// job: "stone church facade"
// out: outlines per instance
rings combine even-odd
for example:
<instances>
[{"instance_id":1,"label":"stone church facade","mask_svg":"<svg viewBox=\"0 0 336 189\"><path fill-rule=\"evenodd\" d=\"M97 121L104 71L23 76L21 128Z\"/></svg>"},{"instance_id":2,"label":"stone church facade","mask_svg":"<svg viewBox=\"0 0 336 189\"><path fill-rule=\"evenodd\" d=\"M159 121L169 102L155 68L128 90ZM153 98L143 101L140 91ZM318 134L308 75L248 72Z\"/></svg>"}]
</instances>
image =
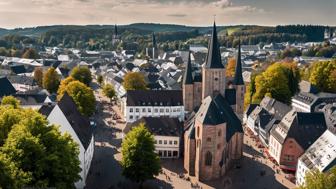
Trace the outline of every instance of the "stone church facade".
<instances>
[{"instance_id":1,"label":"stone church facade","mask_svg":"<svg viewBox=\"0 0 336 189\"><path fill-rule=\"evenodd\" d=\"M202 76L193 74L190 58L187 64L183 80L183 98L185 109L189 116L185 124L184 143L184 167L188 174L197 178L203 181L215 179L222 177L231 166L242 158L243 136L243 131L241 123L241 119L243 111L245 87L242 76L242 70L240 54L240 46L239 44L235 75L232 82L227 80L225 67L222 63L217 37L216 26L214 23L212 37L209 44L207 59L202 68Z\"/></svg>"}]
</instances>

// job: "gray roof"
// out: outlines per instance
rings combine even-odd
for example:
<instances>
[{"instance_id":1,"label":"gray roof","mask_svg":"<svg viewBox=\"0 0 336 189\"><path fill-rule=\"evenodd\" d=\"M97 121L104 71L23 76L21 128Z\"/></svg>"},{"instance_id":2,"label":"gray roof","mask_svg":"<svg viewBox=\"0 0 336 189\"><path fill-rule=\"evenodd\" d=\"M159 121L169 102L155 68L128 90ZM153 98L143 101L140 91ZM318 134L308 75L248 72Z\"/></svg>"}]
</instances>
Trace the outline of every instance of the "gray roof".
<instances>
[{"instance_id":1,"label":"gray roof","mask_svg":"<svg viewBox=\"0 0 336 189\"><path fill-rule=\"evenodd\" d=\"M205 125L216 125L224 123L227 123L227 134L226 138L228 142L234 134L238 132L243 132L242 126L240 121L225 98L220 94L219 94L213 98L210 96L204 99L196 115L196 119Z\"/></svg>"},{"instance_id":2,"label":"gray roof","mask_svg":"<svg viewBox=\"0 0 336 189\"><path fill-rule=\"evenodd\" d=\"M39 105L44 104L45 101L48 96L45 94L17 94L13 95L15 98L19 100L21 105Z\"/></svg>"},{"instance_id":3,"label":"gray roof","mask_svg":"<svg viewBox=\"0 0 336 189\"><path fill-rule=\"evenodd\" d=\"M178 118L160 117L142 117L142 118L133 123L131 123L127 124L125 128L123 130L124 133L128 133L132 128L137 126L141 123L144 123L145 127L154 135L165 136L181 136L181 135L183 131L183 122L178 121Z\"/></svg>"},{"instance_id":4,"label":"gray roof","mask_svg":"<svg viewBox=\"0 0 336 189\"><path fill-rule=\"evenodd\" d=\"M182 92L181 90L128 90L126 96L126 102L127 106L181 106L183 105L183 101Z\"/></svg>"},{"instance_id":5,"label":"gray roof","mask_svg":"<svg viewBox=\"0 0 336 189\"><path fill-rule=\"evenodd\" d=\"M12 84L11 83L8 79L7 77L0 77L0 97L11 95L15 93L16 91Z\"/></svg>"},{"instance_id":6,"label":"gray roof","mask_svg":"<svg viewBox=\"0 0 336 189\"><path fill-rule=\"evenodd\" d=\"M224 68L224 66L222 63L221 59L221 55L219 46L217 36L216 25L214 22L213 28L212 37L209 43L208 53L207 55L205 67L210 68Z\"/></svg>"},{"instance_id":7,"label":"gray roof","mask_svg":"<svg viewBox=\"0 0 336 189\"><path fill-rule=\"evenodd\" d=\"M319 138L327 128L323 113L312 113L300 112L290 111L279 124L276 125L272 128L271 133L276 139L276 140L282 144L287 138L291 138L295 139L298 144L305 150ZM278 130L282 130L284 133L284 135L280 134Z\"/></svg>"},{"instance_id":8,"label":"gray roof","mask_svg":"<svg viewBox=\"0 0 336 189\"><path fill-rule=\"evenodd\" d=\"M87 149L90 143L91 139L93 135L92 129L90 124L90 120L85 116L84 116L79 112L75 103L71 97L66 93L65 93L61 99L57 104L72 127L82 144L85 149ZM53 105L49 103L45 105L40 108L39 112L47 117L48 117L51 112L54 105Z\"/></svg>"}]
</instances>

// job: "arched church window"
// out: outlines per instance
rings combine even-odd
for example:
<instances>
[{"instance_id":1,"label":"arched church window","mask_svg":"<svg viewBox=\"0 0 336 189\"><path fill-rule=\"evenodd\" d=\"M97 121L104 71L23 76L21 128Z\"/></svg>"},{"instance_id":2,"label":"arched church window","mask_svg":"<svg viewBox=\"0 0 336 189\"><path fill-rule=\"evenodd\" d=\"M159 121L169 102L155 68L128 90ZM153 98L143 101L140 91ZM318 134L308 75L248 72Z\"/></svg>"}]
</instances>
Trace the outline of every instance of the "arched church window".
<instances>
[{"instance_id":1,"label":"arched church window","mask_svg":"<svg viewBox=\"0 0 336 189\"><path fill-rule=\"evenodd\" d=\"M199 134L200 130L199 132L200 128L198 126L197 128L197 137L199 137Z\"/></svg>"},{"instance_id":2,"label":"arched church window","mask_svg":"<svg viewBox=\"0 0 336 189\"><path fill-rule=\"evenodd\" d=\"M211 166L212 162L212 155L210 151L208 151L205 156L205 165L207 166Z\"/></svg>"}]
</instances>

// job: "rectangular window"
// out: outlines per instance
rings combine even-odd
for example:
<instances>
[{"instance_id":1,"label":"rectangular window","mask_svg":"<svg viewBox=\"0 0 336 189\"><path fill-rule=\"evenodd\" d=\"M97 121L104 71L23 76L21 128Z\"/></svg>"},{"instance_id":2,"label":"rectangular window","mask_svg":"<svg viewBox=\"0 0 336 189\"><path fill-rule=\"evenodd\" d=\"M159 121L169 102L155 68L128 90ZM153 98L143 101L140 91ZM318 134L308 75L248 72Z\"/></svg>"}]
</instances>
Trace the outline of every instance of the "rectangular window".
<instances>
[{"instance_id":1,"label":"rectangular window","mask_svg":"<svg viewBox=\"0 0 336 189\"><path fill-rule=\"evenodd\" d=\"M154 110L155 113L158 113L158 109L156 107Z\"/></svg>"},{"instance_id":2,"label":"rectangular window","mask_svg":"<svg viewBox=\"0 0 336 189\"><path fill-rule=\"evenodd\" d=\"M133 108L130 108L130 112L133 112Z\"/></svg>"},{"instance_id":3,"label":"rectangular window","mask_svg":"<svg viewBox=\"0 0 336 189\"><path fill-rule=\"evenodd\" d=\"M166 112L169 113L169 109L166 109Z\"/></svg>"},{"instance_id":4,"label":"rectangular window","mask_svg":"<svg viewBox=\"0 0 336 189\"><path fill-rule=\"evenodd\" d=\"M139 118L139 116L136 116L136 120L140 119Z\"/></svg>"},{"instance_id":5,"label":"rectangular window","mask_svg":"<svg viewBox=\"0 0 336 189\"><path fill-rule=\"evenodd\" d=\"M168 151L168 157L171 157L172 156L172 152L170 151Z\"/></svg>"},{"instance_id":6,"label":"rectangular window","mask_svg":"<svg viewBox=\"0 0 336 189\"><path fill-rule=\"evenodd\" d=\"M170 145L172 145L172 141L170 139L169 144Z\"/></svg>"},{"instance_id":7,"label":"rectangular window","mask_svg":"<svg viewBox=\"0 0 336 189\"><path fill-rule=\"evenodd\" d=\"M142 112L146 112L146 109L144 108L143 107Z\"/></svg>"},{"instance_id":8,"label":"rectangular window","mask_svg":"<svg viewBox=\"0 0 336 189\"><path fill-rule=\"evenodd\" d=\"M178 151L173 151L173 157L178 157Z\"/></svg>"},{"instance_id":9,"label":"rectangular window","mask_svg":"<svg viewBox=\"0 0 336 189\"><path fill-rule=\"evenodd\" d=\"M129 119L133 119L133 116L131 115L130 114Z\"/></svg>"},{"instance_id":10,"label":"rectangular window","mask_svg":"<svg viewBox=\"0 0 336 189\"><path fill-rule=\"evenodd\" d=\"M164 140L164 144L166 145L167 144L167 140Z\"/></svg>"},{"instance_id":11,"label":"rectangular window","mask_svg":"<svg viewBox=\"0 0 336 189\"><path fill-rule=\"evenodd\" d=\"M176 109L174 107L173 112L176 112Z\"/></svg>"},{"instance_id":12,"label":"rectangular window","mask_svg":"<svg viewBox=\"0 0 336 189\"><path fill-rule=\"evenodd\" d=\"M174 141L174 145L177 145L178 142L176 141Z\"/></svg>"},{"instance_id":13,"label":"rectangular window","mask_svg":"<svg viewBox=\"0 0 336 189\"><path fill-rule=\"evenodd\" d=\"M148 112L151 112L151 110L152 109L148 108Z\"/></svg>"},{"instance_id":14,"label":"rectangular window","mask_svg":"<svg viewBox=\"0 0 336 189\"><path fill-rule=\"evenodd\" d=\"M155 140L154 143L157 144L157 140Z\"/></svg>"},{"instance_id":15,"label":"rectangular window","mask_svg":"<svg viewBox=\"0 0 336 189\"><path fill-rule=\"evenodd\" d=\"M164 111L164 109L160 109L160 113L163 113Z\"/></svg>"},{"instance_id":16,"label":"rectangular window","mask_svg":"<svg viewBox=\"0 0 336 189\"><path fill-rule=\"evenodd\" d=\"M139 108L136 108L136 112L139 112Z\"/></svg>"},{"instance_id":17,"label":"rectangular window","mask_svg":"<svg viewBox=\"0 0 336 189\"><path fill-rule=\"evenodd\" d=\"M180 112L180 109L178 107L177 112Z\"/></svg>"},{"instance_id":18,"label":"rectangular window","mask_svg":"<svg viewBox=\"0 0 336 189\"><path fill-rule=\"evenodd\" d=\"M159 140L159 144L162 144L162 140Z\"/></svg>"}]
</instances>

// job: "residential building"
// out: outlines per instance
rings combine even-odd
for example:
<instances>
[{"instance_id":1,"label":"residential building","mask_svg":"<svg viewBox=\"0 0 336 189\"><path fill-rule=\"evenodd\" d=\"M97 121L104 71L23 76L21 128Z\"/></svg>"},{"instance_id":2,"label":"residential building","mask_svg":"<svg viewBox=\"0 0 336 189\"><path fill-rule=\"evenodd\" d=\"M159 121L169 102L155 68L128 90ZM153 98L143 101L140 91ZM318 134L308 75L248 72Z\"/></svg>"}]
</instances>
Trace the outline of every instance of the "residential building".
<instances>
[{"instance_id":1,"label":"residential building","mask_svg":"<svg viewBox=\"0 0 336 189\"><path fill-rule=\"evenodd\" d=\"M299 159L298 162L296 174L296 184L299 185L305 185L305 176L310 172L314 170L317 170L321 172L326 172L331 168L336 165L336 135L330 131L326 130L306 151Z\"/></svg>"},{"instance_id":2,"label":"residential building","mask_svg":"<svg viewBox=\"0 0 336 189\"><path fill-rule=\"evenodd\" d=\"M183 122L176 118L162 117L142 117L142 118L132 123L128 123L123 130L123 134L127 134L132 128L137 126L142 123L143 123L148 130L154 135L155 143L155 150L161 158L180 158L182 150L181 149L182 145L181 140L182 142Z\"/></svg>"},{"instance_id":3,"label":"residential building","mask_svg":"<svg viewBox=\"0 0 336 189\"><path fill-rule=\"evenodd\" d=\"M307 112L314 112L317 105L318 105L324 102L325 103L330 103L328 104L336 103L336 94L330 93L325 93L323 92L316 94L304 92L301 92L297 94L292 98L292 106L296 111Z\"/></svg>"},{"instance_id":4,"label":"residential building","mask_svg":"<svg viewBox=\"0 0 336 189\"><path fill-rule=\"evenodd\" d=\"M295 110L291 110L281 121L280 123L275 125L271 130L270 135L269 148L268 152L280 166L281 169L292 171L296 171L296 166L299 158L320 136L326 131L327 127L324 116L324 114L320 112L316 113L296 112Z\"/></svg>"},{"instance_id":5,"label":"residential building","mask_svg":"<svg viewBox=\"0 0 336 189\"><path fill-rule=\"evenodd\" d=\"M39 112L46 117L50 124L60 125L59 129L62 133L66 133L70 134L72 138L79 146L79 156L81 172L80 173L81 180L77 181L75 184L76 188L81 189L85 187L87 175L88 175L94 151L94 137L90 123L90 120L79 112L73 100L66 92L58 103L49 103L44 105L40 108Z\"/></svg>"},{"instance_id":6,"label":"residential building","mask_svg":"<svg viewBox=\"0 0 336 189\"><path fill-rule=\"evenodd\" d=\"M131 123L143 117L164 117L177 118L181 121L185 120L184 119L184 109L182 97L182 92L179 90L131 90L127 92L126 97L122 105L122 109L126 123Z\"/></svg>"},{"instance_id":7,"label":"residential building","mask_svg":"<svg viewBox=\"0 0 336 189\"><path fill-rule=\"evenodd\" d=\"M0 97L12 95L16 93L16 89L14 87L8 79L7 77L0 77Z\"/></svg>"}]
</instances>

